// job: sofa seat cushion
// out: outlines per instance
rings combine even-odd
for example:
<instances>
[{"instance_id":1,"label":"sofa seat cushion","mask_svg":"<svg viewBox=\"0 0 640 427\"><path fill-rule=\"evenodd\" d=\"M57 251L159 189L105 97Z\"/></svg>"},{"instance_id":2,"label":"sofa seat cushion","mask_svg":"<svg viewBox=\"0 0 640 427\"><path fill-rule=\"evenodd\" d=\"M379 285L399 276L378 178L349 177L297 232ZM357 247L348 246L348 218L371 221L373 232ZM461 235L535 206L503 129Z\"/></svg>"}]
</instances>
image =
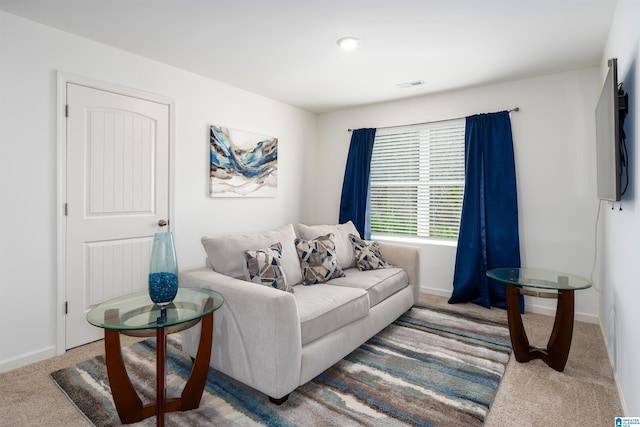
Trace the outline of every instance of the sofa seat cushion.
<instances>
[{"instance_id":1,"label":"sofa seat cushion","mask_svg":"<svg viewBox=\"0 0 640 427\"><path fill-rule=\"evenodd\" d=\"M344 277L334 279L326 283L330 286L356 288L367 291L369 295L370 307L374 306L400 290L408 286L408 277L404 269L395 267L388 268L360 271L356 268L344 269Z\"/></svg>"},{"instance_id":2,"label":"sofa seat cushion","mask_svg":"<svg viewBox=\"0 0 640 427\"><path fill-rule=\"evenodd\" d=\"M369 311L369 299L368 294L365 290L352 287L333 286L326 283L309 286L296 286L294 294L297 304L300 321L302 345L309 343L358 319L366 316Z\"/></svg>"}]
</instances>

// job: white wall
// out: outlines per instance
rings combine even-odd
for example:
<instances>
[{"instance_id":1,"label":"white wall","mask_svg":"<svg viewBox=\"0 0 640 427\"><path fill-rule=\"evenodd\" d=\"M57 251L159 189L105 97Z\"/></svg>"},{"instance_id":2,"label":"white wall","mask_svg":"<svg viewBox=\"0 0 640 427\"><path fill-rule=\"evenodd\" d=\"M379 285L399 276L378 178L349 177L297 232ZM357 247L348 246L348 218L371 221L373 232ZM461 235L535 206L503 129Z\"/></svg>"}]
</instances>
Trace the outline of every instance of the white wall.
<instances>
[{"instance_id":1,"label":"white wall","mask_svg":"<svg viewBox=\"0 0 640 427\"><path fill-rule=\"evenodd\" d=\"M0 12L0 138L2 145L0 160L1 211L0 262L0 325L0 371L55 354L57 305L56 224L57 204L56 183L57 169L56 76L57 70L169 97L175 101L175 215L172 219L180 267L185 268L204 265L204 254L200 242L202 234L265 229L300 220L301 212L302 177L308 148L315 143L316 115L165 65L4 13ZM279 137L279 180L277 197L257 199L212 199L208 197L208 127L212 123Z\"/></svg>"},{"instance_id":2,"label":"white wall","mask_svg":"<svg viewBox=\"0 0 640 427\"><path fill-rule=\"evenodd\" d=\"M618 57L618 78L629 95L629 112L625 124L630 161L630 183L628 191L622 198L622 211L618 210L617 203L615 210L603 209L603 215L601 219L603 237L602 248L604 254L601 265L602 271L603 295L600 314L610 357L614 366L627 416L640 416L640 341L638 337L638 303L640 299L640 264L637 259L640 252L640 206L638 202L640 187L640 158L638 125L640 121L640 94L637 89L640 78L640 27L638 23L640 16L640 2L633 0L618 0L618 4L603 57L600 82L604 81L608 58Z\"/></svg>"},{"instance_id":3,"label":"white wall","mask_svg":"<svg viewBox=\"0 0 640 427\"><path fill-rule=\"evenodd\" d=\"M199 240L203 233L259 230L299 219L309 223L328 223L337 221L341 185L349 142L348 128L375 127L444 119L517 107L522 110L512 115L518 184L523 265L546 267L589 276L593 265L596 204L595 194L595 153L593 112L604 73L597 68L330 113L317 117L298 109L134 55L0 12L0 184L2 199L0 207L0 297L4 305L0 313L0 371L54 354L56 301L56 173L56 72L60 70L174 98L176 109L175 135L176 147L175 217L173 221L181 269L202 264L204 256ZM603 209L602 220L601 282L604 289L600 316L629 414L640 414L640 374L636 361L640 359L640 345L635 338L635 302L640 298L639 267L633 258L640 250L640 222L635 194L638 187L638 137L636 132L638 95L632 93L632 115L628 119L633 184L620 212ZM207 198L208 124L219 124L280 137L279 190L276 199L221 200ZM640 14L640 4L631 0L620 0L603 63L610 56L618 56L621 80L635 89L638 78L638 27L635 22ZM432 292L450 294L455 252L454 247L423 245L422 285ZM598 314L599 295L591 289L576 293L577 317L589 318ZM529 307L540 302L528 299Z\"/></svg>"},{"instance_id":4,"label":"white wall","mask_svg":"<svg viewBox=\"0 0 640 427\"><path fill-rule=\"evenodd\" d=\"M350 139L347 128L380 127L446 119L519 107L520 111L511 114L516 162L522 265L552 269L589 277L593 266L597 203L595 187L595 136L594 113L600 86L598 68L591 68L555 75L500 84L328 113L318 117L317 167L336 172L325 172L321 183L309 195L307 203L315 202L311 220L320 224L337 221L342 180ZM421 286L430 292L451 295L456 247L424 244L422 248ZM596 291L592 289L576 292L576 318L596 322L599 298ZM528 309L551 313L556 310L553 301L527 298Z\"/></svg>"}]
</instances>

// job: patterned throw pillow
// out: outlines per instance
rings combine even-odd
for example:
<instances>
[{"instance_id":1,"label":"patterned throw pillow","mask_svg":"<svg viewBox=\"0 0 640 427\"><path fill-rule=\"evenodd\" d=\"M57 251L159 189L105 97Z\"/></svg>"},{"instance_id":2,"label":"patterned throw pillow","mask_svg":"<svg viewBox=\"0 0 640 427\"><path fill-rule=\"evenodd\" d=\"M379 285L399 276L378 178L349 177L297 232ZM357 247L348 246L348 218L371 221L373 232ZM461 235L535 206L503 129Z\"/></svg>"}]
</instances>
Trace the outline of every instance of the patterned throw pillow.
<instances>
[{"instance_id":1,"label":"patterned throw pillow","mask_svg":"<svg viewBox=\"0 0 640 427\"><path fill-rule=\"evenodd\" d=\"M360 271L391 267L385 260L383 260L380 254L380 250L377 242L372 242L366 241L351 233L349 236L353 247L357 265Z\"/></svg>"},{"instance_id":2,"label":"patterned throw pillow","mask_svg":"<svg viewBox=\"0 0 640 427\"><path fill-rule=\"evenodd\" d=\"M303 278L303 285L311 285L325 282L331 279L344 276L344 273L338 264L336 256L336 250L333 232L324 236L320 236L312 240L306 240L299 238L295 238L295 244L300 261L301 270Z\"/></svg>"},{"instance_id":3,"label":"patterned throw pillow","mask_svg":"<svg viewBox=\"0 0 640 427\"><path fill-rule=\"evenodd\" d=\"M265 249L253 250L249 250L245 251L246 264L245 279L249 281L293 293L293 288L289 285L280 261L282 256L282 244L278 242Z\"/></svg>"}]
</instances>

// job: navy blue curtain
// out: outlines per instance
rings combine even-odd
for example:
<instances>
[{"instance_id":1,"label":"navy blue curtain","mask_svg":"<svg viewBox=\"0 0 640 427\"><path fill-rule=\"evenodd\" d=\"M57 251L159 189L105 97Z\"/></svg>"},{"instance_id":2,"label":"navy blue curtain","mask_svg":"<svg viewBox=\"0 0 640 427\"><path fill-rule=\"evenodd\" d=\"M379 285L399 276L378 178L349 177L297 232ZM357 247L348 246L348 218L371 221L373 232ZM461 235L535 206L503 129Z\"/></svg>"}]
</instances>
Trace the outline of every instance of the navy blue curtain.
<instances>
[{"instance_id":1,"label":"navy blue curtain","mask_svg":"<svg viewBox=\"0 0 640 427\"><path fill-rule=\"evenodd\" d=\"M368 220L369 208L368 210L369 188L370 166L376 129L371 128L353 130L352 134L345 172L342 191L339 216L339 223L344 223L351 220L354 224L359 232L361 237L365 239L370 239L370 225Z\"/></svg>"},{"instance_id":2,"label":"navy blue curtain","mask_svg":"<svg viewBox=\"0 0 640 427\"><path fill-rule=\"evenodd\" d=\"M493 268L508 267L517 268L521 266L519 241L516 181L513 142L509 112L503 112L477 115L466 118L465 136L465 185L461 220L455 264L453 291L449 303L471 302L488 308L492 306L506 308L505 284L487 278L486 271ZM521 309L524 310L524 304L521 296Z\"/></svg>"}]
</instances>

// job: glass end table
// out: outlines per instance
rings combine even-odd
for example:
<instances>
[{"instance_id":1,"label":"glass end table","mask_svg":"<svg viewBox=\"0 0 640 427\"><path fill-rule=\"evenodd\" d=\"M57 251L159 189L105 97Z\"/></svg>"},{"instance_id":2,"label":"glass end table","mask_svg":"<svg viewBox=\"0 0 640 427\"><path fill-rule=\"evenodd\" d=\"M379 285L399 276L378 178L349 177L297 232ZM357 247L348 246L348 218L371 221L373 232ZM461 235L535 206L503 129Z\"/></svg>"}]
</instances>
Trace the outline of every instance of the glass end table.
<instances>
[{"instance_id":1,"label":"glass end table","mask_svg":"<svg viewBox=\"0 0 640 427\"><path fill-rule=\"evenodd\" d=\"M514 353L517 361L521 363L540 358L552 368L560 372L564 370L571 345L574 319L574 291L590 288L592 284L588 279L569 274L547 270L531 268L498 268L487 271L488 277L506 284L506 300L509 330ZM522 321L519 294L545 298L557 298L557 309L553 328L546 348L537 348L530 345Z\"/></svg>"},{"instance_id":2,"label":"glass end table","mask_svg":"<svg viewBox=\"0 0 640 427\"><path fill-rule=\"evenodd\" d=\"M212 290L195 288L179 288L176 297L172 303L162 306L154 304L150 299L147 290L118 297L94 306L87 314L87 322L105 330L105 359L111 391L117 411L122 423L127 424L140 421L156 414L156 424L160 426L164 425L164 413L194 409L199 406L209 368L213 331L213 314L225 301L220 294ZM120 333L133 336L156 336L156 401L150 404L144 405L131 383L124 364L119 337ZM192 327L202 321L199 345L192 372L179 398L166 399L165 389L166 357L166 335Z\"/></svg>"}]
</instances>

